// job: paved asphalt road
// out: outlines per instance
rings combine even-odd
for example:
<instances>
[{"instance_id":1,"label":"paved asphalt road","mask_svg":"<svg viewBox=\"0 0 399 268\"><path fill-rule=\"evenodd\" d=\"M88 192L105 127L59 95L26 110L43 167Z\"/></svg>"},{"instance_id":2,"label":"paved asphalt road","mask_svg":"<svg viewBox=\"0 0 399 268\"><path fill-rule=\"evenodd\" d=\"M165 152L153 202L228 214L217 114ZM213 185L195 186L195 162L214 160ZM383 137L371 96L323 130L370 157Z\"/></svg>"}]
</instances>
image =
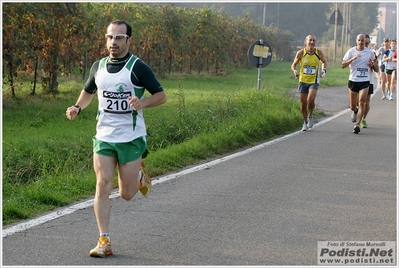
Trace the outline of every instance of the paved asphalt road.
<instances>
[{"instance_id":1,"label":"paved asphalt road","mask_svg":"<svg viewBox=\"0 0 399 268\"><path fill-rule=\"evenodd\" d=\"M112 199L111 232L114 254L104 259L88 257L89 250L95 246L98 234L92 206L80 209L75 212L9 235L3 235L3 265L62 266L93 266L184 265L317 265L317 241L396 241L397 195L397 154L396 101L381 101L378 94L372 101L372 109L368 117L369 128L362 129L359 135L353 134L349 110L345 109L328 120L319 122L311 131L297 132L248 152L191 173L187 173L154 185L152 192L148 198L137 195L130 203L117 198ZM12 227L6 226L3 231Z\"/></svg>"}]
</instances>

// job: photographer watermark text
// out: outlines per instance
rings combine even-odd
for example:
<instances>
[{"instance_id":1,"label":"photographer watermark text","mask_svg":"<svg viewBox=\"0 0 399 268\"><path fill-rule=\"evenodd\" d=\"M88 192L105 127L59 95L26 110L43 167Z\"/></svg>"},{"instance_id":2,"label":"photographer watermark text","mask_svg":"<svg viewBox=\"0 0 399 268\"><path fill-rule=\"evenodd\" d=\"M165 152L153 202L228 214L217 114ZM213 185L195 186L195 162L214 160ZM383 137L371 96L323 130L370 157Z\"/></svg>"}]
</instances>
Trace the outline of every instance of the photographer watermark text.
<instances>
[{"instance_id":1,"label":"photographer watermark text","mask_svg":"<svg viewBox=\"0 0 399 268\"><path fill-rule=\"evenodd\" d=\"M329 265L327 266L342 265L352 266L356 265L363 266L367 265L374 266L381 265L388 266L392 266L396 265L396 241L318 241L317 255L318 261L318 265Z\"/></svg>"}]
</instances>

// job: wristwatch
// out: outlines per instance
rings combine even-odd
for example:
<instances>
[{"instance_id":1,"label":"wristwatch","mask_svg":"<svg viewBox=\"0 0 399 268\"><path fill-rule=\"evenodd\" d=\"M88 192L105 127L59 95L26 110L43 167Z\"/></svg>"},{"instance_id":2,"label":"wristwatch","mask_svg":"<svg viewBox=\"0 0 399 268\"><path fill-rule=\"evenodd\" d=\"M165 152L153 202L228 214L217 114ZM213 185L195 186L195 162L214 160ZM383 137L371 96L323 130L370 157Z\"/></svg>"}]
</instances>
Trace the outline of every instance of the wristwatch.
<instances>
[{"instance_id":1,"label":"wristwatch","mask_svg":"<svg viewBox=\"0 0 399 268\"><path fill-rule=\"evenodd\" d=\"M81 111L81 107L78 105L74 105L74 107L78 108L79 112L78 110L78 115L79 115Z\"/></svg>"}]
</instances>

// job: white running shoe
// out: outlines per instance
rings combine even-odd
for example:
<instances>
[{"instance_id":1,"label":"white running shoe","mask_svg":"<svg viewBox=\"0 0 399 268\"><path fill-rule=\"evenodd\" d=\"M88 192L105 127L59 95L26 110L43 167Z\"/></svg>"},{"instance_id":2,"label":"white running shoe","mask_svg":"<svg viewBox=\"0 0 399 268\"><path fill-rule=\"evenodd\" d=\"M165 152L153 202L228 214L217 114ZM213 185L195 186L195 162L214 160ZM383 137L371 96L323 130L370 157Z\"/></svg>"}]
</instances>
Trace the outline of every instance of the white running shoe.
<instances>
[{"instance_id":1,"label":"white running shoe","mask_svg":"<svg viewBox=\"0 0 399 268\"><path fill-rule=\"evenodd\" d=\"M355 125L354 130L353 128L353 133L356 134L358 134L360 131L360 129L359 125Z\"/></svg>"},{"instance_id":2,"label":"white running shoe","mask_svg":"<svg viewBox=\"0 0 399 268\"><path fill-rule=\"evenodd\" d=\"M351 119L351 120L354 124L357 120L357 113L352 112Z\"/></svg>"},{"instance_id":3,"label":"white running shoe","mask_svg":"<svg viewBox=\"0 0 399 268\"><path fill-rule=\"evenodd\" d=\"M308 128L312 128L314 124L313 117L314 116L310 115L308 117L308 125L307 123L308 127Z\"/></svg>"},{"instance_id":4,"label":"white running shoe","mask_svg":"<svg viewBox=\"0 0 399 268\"><path fill-rule=\"evenodd\" d=\"M308 126L307 122L304 122L303 124L302 131L307 131L308 130Z\"/></svg>"}]
</instances>

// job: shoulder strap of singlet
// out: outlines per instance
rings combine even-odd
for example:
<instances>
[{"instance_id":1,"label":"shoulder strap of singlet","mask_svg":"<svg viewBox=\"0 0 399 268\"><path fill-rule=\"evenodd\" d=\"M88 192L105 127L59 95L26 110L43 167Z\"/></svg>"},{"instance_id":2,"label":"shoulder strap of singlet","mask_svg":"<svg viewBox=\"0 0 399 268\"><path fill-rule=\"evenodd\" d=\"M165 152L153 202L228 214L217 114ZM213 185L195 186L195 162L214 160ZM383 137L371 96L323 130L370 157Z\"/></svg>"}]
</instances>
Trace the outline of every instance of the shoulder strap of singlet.
<instances>
[{"instance_id":1,"label":"shoulder strap of singlet","mask_svg":"<svg viewBox=\"0 0 399 268\"><path fill-rule=\"evenodd\" d=\"M316 54L316 56L320 61L320 58L318 54L318 50L316 47L314 54L315 56ZM304 48L304 54L302 58L303 58L307 55L308 55L306 51L306 48Z\"/></svg>"},{"instance_id":2,"label":"shoulder strap of singlet","mask_svg":"<svg viewBox=\"0 0 399 268\"><path fill-rule=\"evenodd\" d=\"M106 57L101 59L99 65L98 70L99 70L105 67L106 65L107 59L108 61L108 56Z\"/></svg>"},{"instance_id":3,"label":"shoulder strap of singlet","mask_svg":"<svg viewBox=\"0 0 399 268\"><path fill-rule=\"evenodd\" d=\"M137 57L132 54L132 55L129 60L127 64L124 66L130 71L131 71L134 64L138 58L139 57Z\"/></svg>"}]
</instances>

